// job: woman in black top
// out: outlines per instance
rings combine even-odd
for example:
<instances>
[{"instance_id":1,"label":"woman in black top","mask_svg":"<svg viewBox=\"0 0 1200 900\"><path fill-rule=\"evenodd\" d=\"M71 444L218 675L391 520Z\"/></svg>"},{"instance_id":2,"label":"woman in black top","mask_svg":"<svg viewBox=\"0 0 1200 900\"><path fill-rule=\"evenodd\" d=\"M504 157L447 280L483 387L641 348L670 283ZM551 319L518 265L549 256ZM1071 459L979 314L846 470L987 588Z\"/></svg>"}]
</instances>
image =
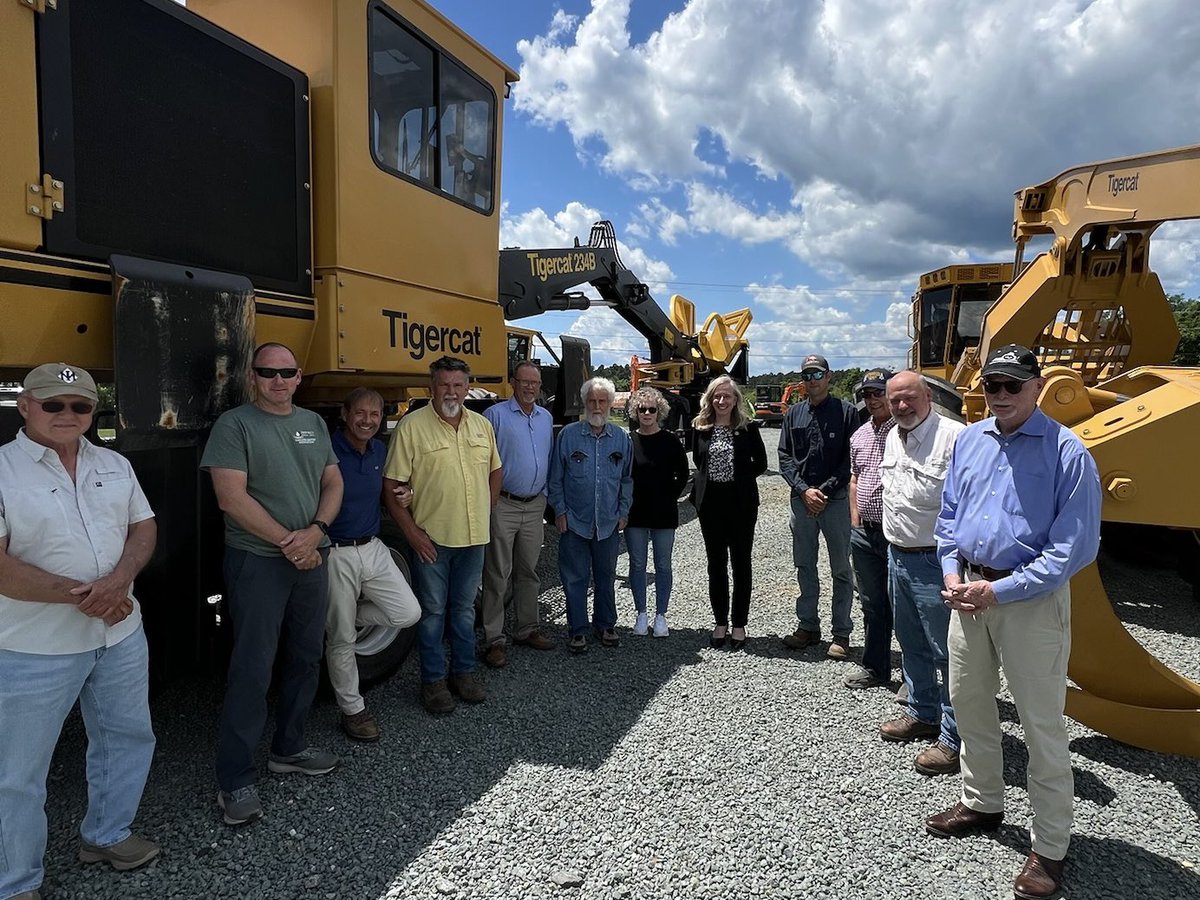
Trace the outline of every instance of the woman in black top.
<instances>
[{"instance_id":1,"label":"woman in black top","mask_svg":"<svg viewBox=\"0 0 1200 900\"><path fill-rule=\"evenodd\" d=\"M766 452L758 428L753 425L738 387L728 375L713 380L702 397L700 413L692 423L696 431L693 458L696 466L693 501L697 509L708 562L709 589L715 624L709 643L715 648L723 647L728 634L732 649L739 650L744 646L752 585L751 550L759 503L757 479L767 468ZM730 598L727 560L733 571L732 628L730 632Z\"/></svg>"},{"instance_id":2,"label":"woman in black top","mask_svg":"<svg viewBox=\"0 0 1200 900\"><path fill-rule=\"evenodd\" d=\"M630 403L638 428L632 433L633 451L633 498L625 533L629 559L629 579L637 613L633 634L644 635L648 632L647 599L647 558L649 546L653 545L655 573L656 614L653 627L654 637L667 637L668 631L666 616L673 579L671 560L675 534L679 524L677 502L689 476L686 456L678 437L660 428L670 409L662 393L649 387L635 392Z\"/></svg>"}]
</instances>

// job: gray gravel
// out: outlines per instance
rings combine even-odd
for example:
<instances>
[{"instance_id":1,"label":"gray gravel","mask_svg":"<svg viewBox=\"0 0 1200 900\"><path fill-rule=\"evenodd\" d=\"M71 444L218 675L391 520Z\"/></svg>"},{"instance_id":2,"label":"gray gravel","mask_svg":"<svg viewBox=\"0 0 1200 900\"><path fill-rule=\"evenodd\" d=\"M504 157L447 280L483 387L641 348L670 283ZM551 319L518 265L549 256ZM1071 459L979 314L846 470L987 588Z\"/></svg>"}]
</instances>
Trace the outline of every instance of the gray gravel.
<instances>
[{"instance_id":1,"label":"gray gravel","mask_svg":"<svg viewBox=\"0 0 1200 900\"><path fill-rule=\"evenodd\" d=\"M124 874L75 863L76 829L85 804L82 725L70 719L51 771L47 898L487 898L1006 898L1028 847L1025 754L1011 701L1004 697L1008 821L996 835L947 842L925 836L922 819L958 798L958 778L926 779L911 770L914 748L883 744L875 729L897 710L887 690L849 692L840 682L854 664L785 650L777 638L795 627L785 488L775 473L774 431L766 432L773 470L765 477L755 554L756 584L746 653L711 651L702 541L689 505L677 539L670 639L637 638L627 632L634 616L622 558L618 591L623 647L580 656L515 648L503 671L482 670L490 700L440 720L425 716L417 702L415 658L367 697L386 734L376 746L352 745L336 730L337 710L327 697L314 708L309 739L343 754L344 768L326 778L264 775L259 784L267 818L239 831L221 825L215 806L212 760L220 688L210 683L176 684L153 704L159 749L136 827L163 845L162 857L143 871ZM1070 723L1077 799L1068 895L1077 898L1200 898L1200 764L1127 747ZM1105 560L1106 582L1121 614L1141 641L1181 673L1200 680L1200 611L1175 573L1135 569ZM545 612L561 637L566 620L550 542L543 560ZM822 619L828 623L827 577Z\"/></svg>"}]
</instances>

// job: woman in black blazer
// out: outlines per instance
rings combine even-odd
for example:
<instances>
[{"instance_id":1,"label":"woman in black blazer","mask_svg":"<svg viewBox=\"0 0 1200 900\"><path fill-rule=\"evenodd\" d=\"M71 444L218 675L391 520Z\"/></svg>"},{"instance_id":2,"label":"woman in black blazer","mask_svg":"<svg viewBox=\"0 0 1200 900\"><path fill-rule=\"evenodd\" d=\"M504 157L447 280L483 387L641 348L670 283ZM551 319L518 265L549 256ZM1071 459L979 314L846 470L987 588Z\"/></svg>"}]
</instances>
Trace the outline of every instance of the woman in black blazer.
<instances>
[{"instance_id":1,"label":"woman in black blazer","mask_svg":"<svg viewBox=\"0 0 1200 900\"><path fill-rule=\"evenodd\" d=\"M757 477L767 470L766 452L757 426L752 423L745 401L733 379L723 375L712 382L702 396L699 415L694 419L695 437L693 458L696 468L693 493L707 555L710 598L715 624L709 643L715 648L723 647L728 636L734 651L743 648L752 586L751 551L759 504ZM727 564L731 564L733 575L732 626L730 630L730 596Z\"/></svg>"}]
</instances>

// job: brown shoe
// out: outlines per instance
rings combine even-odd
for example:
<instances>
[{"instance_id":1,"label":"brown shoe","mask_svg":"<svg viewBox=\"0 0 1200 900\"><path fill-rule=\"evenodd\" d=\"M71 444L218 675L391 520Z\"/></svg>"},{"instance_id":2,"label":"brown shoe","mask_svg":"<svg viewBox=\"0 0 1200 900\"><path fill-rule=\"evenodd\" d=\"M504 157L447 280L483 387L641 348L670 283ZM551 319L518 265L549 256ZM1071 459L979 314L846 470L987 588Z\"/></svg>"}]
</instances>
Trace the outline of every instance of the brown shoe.
<instances>
[{"instance_id":1,"label":"brown shoe","mask_svg":"<svg viewBox=\"0 0 1200 900\"><path fill-rule=\"evenodd\" d=\"M959 753L943 743L939 741L917 755L914 761L914 769L921 774L928 776L934 776L959 773L960 769Z\"/></svg>"},{"instance_id":2,"label":"brown shoe","mask_svg":"<svg viewBox=\"0 0 1200 900\"><path fill-rule=\"evenodd\" d=\"M484 657L484 661L487 666L491 668L498 669L505 667L507 663L506 649L503 640L492 644L488 649Z\"/></svg>"},{"instance_id":3,"label":"brown shoe","mask_svg":"<svg viewBox=\"0 0 1200 900\"><path fill-rule=\"evenodd\" d=\"M432 714L444 714L453 712L456 706L456 702L450 693L445 678L437 681L421 684L421 701L426 711Z\"/></svg>"},{"instance_id":4,"label":"brown shoe","mask_svg":"<svg viewBox=\"0 0 1200 900\"><path fill-rule=\"evenodd\" d=\"M374 742L380 740L380 731L374 718L365 709L357 713L349 715L341 714L340 726L344 733L353 740L361 742Z\"/></svg>"},{"instance_id":5,"label":"brown shoe","mask_svg":"<svg viewBox=\"0 0 1200 900\"><path fill-rule=\"evenodd\" d=\"M937 725L923 723L909 715L905 714L897 718L883 723L880 728L881 737L886 741L904 743L919 740L935 740L941 732Z\"/></svg>"},{"instance_id":6,"label":"brown shoe","mask_svg":"<svg viewBox=\"0 0 1200 900\"><path fill-rule=\"evenodd\" d=\"M849 638L835 635L832 639L827 650L827 655L829 658L842 660L850 658L849 647Z\"/></svg>"},{"instance_id":7,"label":"brown shoe","mask_svg":"<svg viewBox=\"0 0 1200 900\"><path fill-rule=\"evenodd\" d=\"M820 643L821 637L820 631L809 631L798 627L797 630L791 634L787 635L782 638L783 642L788 648L796 650L801 650L813 645Z\"/></svg>"},{"instance_id":8,"label":"brown shoe","mask_svg":"<svg viewBox=\"0 0 1200 900\"><path fill-rule=\"evenodd\" d=\"M517 644L530 647L537 650L546 651L554 649L556 645L554 641L547 637L538 630L534 630L524 637L514 639L514 643Z\"/></svg>"},{"instance_id":9,"label":"brown shoe","mask_svg":"<svg viewBox=\"0 0 1200 900\"><path fill-rule=\"evenodd\" d=\"M1014 895L1021 900L1046 900L1054 895L1058 890L1062 880L1065 860L1051 860L1035 852L1031 852L1014 883Z\"/></svg>"},{"instance_id":10,"label":"brown shoe","mask_svg":"<svg viewBox=\"0 0 1200 900\"><path fill-rule=\"evenodd\" d=\"M977 831L989 831L999 827L1003 820L1003 812L987 813L974 811L959 802L952 807L926 819L926 829L929 834L940 837L961 837Z\"/></svg>"},{"instance_id":11,"label":"brown shoe","mask_svg":"<svg viewBox=\"0 0 1200 900\"><path fill-rule=\"evenodd\" d=\"M77 858L84 863L106 862L119 871L128 871L146 864L159 855L160 847L153 842L131 834L123 840L107 847L99 847L81 840Z\"/></svg>"},{"instance_id":12,"label":"brown shoe","mask_svg":"<svg viewBox=\"0 0 1200 900\"><path fill-rule=\"evenodd\" d=\"M472 704L483 703L486 699L486 693L482 685L473 673L465 673L456 675L452 674L448 680L450 690L464 701Z\"/></svg>"}]
</instances>

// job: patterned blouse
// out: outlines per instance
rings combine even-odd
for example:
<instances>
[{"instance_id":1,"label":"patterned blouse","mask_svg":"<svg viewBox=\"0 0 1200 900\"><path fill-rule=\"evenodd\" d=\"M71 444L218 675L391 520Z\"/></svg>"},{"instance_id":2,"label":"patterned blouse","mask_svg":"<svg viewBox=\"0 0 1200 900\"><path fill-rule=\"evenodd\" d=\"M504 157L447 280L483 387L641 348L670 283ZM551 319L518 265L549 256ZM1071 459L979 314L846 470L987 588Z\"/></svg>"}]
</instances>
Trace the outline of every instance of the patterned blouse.
<instances>
[{"instance_id":1,"label":"patterned blouse","mask_svg":"<svg viewBox=\"0 0 1200 900\"><path fill-rule=\"evenodd\" d=\"M708 478L709 482L728 483L734 481L734 451L732 430L725 426L714 426L709 448L708 471Z\"/></svg>"}]
</instances>

